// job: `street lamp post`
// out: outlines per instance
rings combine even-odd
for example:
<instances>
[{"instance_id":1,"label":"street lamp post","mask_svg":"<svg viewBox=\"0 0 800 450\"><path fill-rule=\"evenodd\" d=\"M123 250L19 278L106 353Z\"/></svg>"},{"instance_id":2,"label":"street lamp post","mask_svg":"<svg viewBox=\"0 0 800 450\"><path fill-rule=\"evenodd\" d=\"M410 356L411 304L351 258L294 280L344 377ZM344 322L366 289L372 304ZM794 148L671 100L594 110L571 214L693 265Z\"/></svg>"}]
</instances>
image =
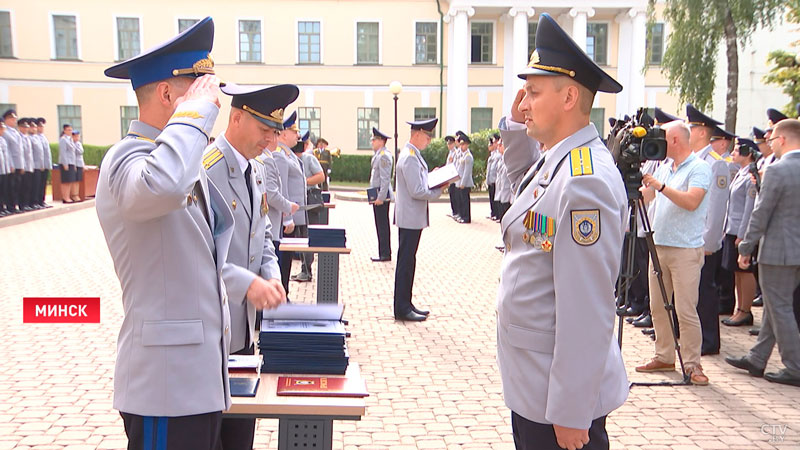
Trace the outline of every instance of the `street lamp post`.
<instances>
[{"instance_id":1,"label":"street lamp post","mask_svg":"<svg viewBox=\"0 0 800 450\"><path fill-rule=\"evenodd\" d=\"M389 86L389 91L393 94L394 106L394 144L395 148L394 155L395 170L394 172L393 179L395 182L395 188L396 186L396 166L399 154L398 139L398 114L397 110L398 100L398 95L402 90L402 84L398 81L392 81Z\"/></svg>"}]
</instances>

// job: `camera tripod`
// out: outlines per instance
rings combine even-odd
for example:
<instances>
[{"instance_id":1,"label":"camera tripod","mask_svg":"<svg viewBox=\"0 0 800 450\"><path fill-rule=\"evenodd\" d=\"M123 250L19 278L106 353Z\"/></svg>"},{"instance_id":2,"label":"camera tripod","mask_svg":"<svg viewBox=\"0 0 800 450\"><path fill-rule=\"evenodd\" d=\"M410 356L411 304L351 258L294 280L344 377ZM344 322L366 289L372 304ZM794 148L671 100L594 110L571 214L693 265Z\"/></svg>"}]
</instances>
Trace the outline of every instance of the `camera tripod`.
<instances>
[{"instance_id":1,"label":"camera tripod","mask_svg":"<svg viewBox=\"0 0 800 450\"><path fill-rule=\"evenodd\" d=\"M630 213L629 222L629 232L625 238L626 244L626 251L623 257L617 291L622 293L625 304L628 304L629 288L632 281L637 274L634 274L634 259L635 241L638 229L637 214L641 218L648 249L663 301L668 317L682 375L682 381L644 382L632 382L629 387L640 386L670 386L691 385L690 377L686 372L681 352L677 326L674 315L675 305L671 298L667 297L661 268L653 238L653 233L642 196L638 189L628 189L628 204ZM618 343L621 350L622 347L623 325L623 318L620 314L618 322Z\"/></svg>"}]
</instances>

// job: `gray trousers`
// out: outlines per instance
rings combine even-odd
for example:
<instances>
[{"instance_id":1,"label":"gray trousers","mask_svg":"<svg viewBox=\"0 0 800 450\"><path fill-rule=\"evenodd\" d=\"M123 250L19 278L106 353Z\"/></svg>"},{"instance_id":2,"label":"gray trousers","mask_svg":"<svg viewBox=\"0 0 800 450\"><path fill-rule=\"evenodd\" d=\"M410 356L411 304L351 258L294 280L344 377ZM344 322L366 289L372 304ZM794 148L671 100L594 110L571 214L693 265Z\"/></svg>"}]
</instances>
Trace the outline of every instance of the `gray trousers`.
<instances>
[{"instance_id":1,"label":"gray trousers","mask_svg":"<svg viewBox=\"0 0 800 450\"><path fill-rule=\"evenodd\" d=\"M800 266L783 266L758 263L759 281L764 301L764 312L761 329L758 336L756 344L751 348L748 358L753 364L759 367L765 367L776 343L783 363L791 375L800 377L800 334L793 310L793 293L800 283Z\"/></svg>"}]
</instances>

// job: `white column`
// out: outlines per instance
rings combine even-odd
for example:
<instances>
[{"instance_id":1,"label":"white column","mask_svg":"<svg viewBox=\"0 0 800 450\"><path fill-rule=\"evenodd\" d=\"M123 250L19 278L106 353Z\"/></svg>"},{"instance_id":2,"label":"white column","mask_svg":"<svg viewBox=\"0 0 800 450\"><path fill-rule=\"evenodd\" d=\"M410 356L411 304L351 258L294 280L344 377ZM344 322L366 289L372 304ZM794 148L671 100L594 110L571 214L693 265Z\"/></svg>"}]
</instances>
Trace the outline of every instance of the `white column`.
<instances>
[{"instance_id":1,"label":"white column","mask_svg":"<svg viewBox=\"0 0 800 450\"><path fill-rule=\"evenodd\" d=\"M586 51L587 24L588 18L595 16L595 10L590 7L576 7L569 10L569 15L573 18L572 29L572 38L582 50Z\"/></svg>"},{"instance_id":2,"label":"white column","mask_svg":"<svg viewBox=\"0 0 800 450\"><path fill-rule=\"evenodd\" d=\"M623 90L619 93L615 95L616 103L616 110L614 116L619 117L633 112L630 102L631 80L631 69L632 21L627 11L616 16L615 22L619 24L618 55L617 69L617 81L623 86Z\"/></svg>"},{"instance_id":3,"label":"white column","mask_svg":"<svg viewBox=\"0 0 800 450\"><path fill-rule=\"evenodd\" d=\"M513 50L509 47L509 43L513 43L513 20L508 14L504 14L499 18L503 28L504 37L503 42L505 43L503 55L503 108L500 116L508 114L514 99L515 91L514 91L516 84L514 79L517 78L514 72L514 59Z\"/></svg>"},{"instance_id":4,"label":"white column","mask_svg":"<svg viewBox=\"0 0 800 450\"><path fill-rule=\"evenodd\" d=\"M628 11L628 15L632 18L632 24L630 68L630 78L629 109L634 112L637 107L645 106L645 79L643 71L646 61L646 10L643 8L632 8Z\"/></svg>"},{"instance_id":5,"label":"white column","mask_svg":"<svg viewBox=\"0 0 800 450\"><path fill-rule=\"evenodd\" d=\"M523 71L527 64L529 59L528 50L528 19L533 16L535 12L533 8L529 7L526 8L514 7L510 9L509 14L513 19L513 48L514 68L515 74ZM519 87L523 84L519 82ZM523 80L517 78L520 82Z\"/></svg>"},{"instance_id":6,"label":"white column","mask_svg":"<svg viewBox=\"0 0 800 450\"><path fill-rule=\"evenodd\" d=\"M447 15L452 22L452 33L450 40L452 49L451 56L448 66L447 110L447 130L468 130L468 70L470 51L469 17L473 16L475 11L472 7L464 6L452 6Z\"/></svg>"}]
</instances>

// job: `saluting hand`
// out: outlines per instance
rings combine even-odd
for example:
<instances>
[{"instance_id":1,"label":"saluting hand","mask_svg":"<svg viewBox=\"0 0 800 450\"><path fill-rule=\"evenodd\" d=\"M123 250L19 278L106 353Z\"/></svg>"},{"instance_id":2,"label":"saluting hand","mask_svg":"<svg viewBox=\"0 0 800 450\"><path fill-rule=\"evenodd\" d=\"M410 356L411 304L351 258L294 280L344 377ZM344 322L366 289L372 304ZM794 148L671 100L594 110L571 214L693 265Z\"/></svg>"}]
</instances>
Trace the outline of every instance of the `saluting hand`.
<instances>
[{"instance_id":1,"label":"saluting hand","mask_svg":"<svg viewBox=\"0 0 800 450\"><path fill-rule=\"evenodd\" d=\"M250 285L247 290L246 297L249 302L254 305L256 309L273 309L286 301L286 294L279 280L272 279L266 280L257 276Z\"/></svg>"},{"instance_id":2,"label":"saluting hand","mask_svg":"<svg viewBox=\"0 0 800 450\"><path fill-rule=\"evenodd\" d=\"M553 424L557 442L560 447L569 450L575 450L580 449L590 441L589 437L588 430L563 427Z\"/></svg>"},{"instance_id":3,"label":"saluting hand","mask_svg":"<svg viewBox=\"0 0 800 450\"><path fill-rule=\"evenodd\" d=\"M526 94L524 89L520 89L517 94L512 104L511 111L511 120L518 123L525 124L525 119L524 114L519 110L519 106Z\"/></svg>"},{"instance_id":4,"label":"saluting hand","mask_svg":"<svg viewBox=\"0 0 800 450\"><path fill-rule=\"evenodd\" d=\"M195 79L183 96L179 97L176 101L176 106L185 101L192 100L206 100L213 103L218 107L220 107L219 97L220 93L219 85L221 84L218 76L209 74Z\"/></svg>"}]
</instances>

